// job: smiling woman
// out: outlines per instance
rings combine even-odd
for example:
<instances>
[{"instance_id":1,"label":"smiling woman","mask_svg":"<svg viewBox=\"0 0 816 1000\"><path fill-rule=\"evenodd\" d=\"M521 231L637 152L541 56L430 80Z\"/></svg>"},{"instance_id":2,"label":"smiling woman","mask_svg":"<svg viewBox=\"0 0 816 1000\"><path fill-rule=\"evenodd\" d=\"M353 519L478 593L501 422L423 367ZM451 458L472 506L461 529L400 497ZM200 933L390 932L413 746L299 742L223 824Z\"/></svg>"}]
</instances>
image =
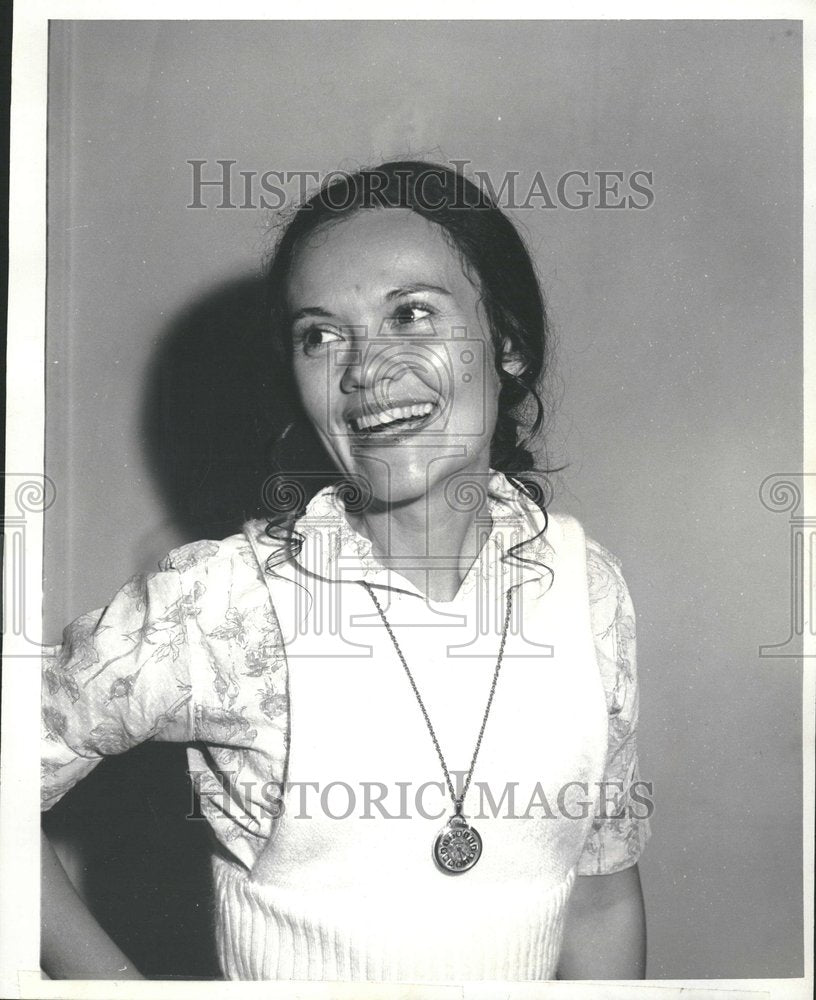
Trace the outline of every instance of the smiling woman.
<instances>
[{"instance_id":1,"label":"smiling woman","mask_svg":"<svg viewBox=\"0 0 816 1000\"><path fill-rule=\"evenodd\" d=\"M297 443L280 464L290 474L306 454L315 467L329 468L329 478L358 475L381 503L384 516L368 526L379 536L378 556L402 554L415 564L422 551L471 563L474 556L473 510L454 512L444 494L451 477L472 474L483 484L490 468L517 476L532 468L533 460L522 433L526 409L532 408L528 437L535 436L544 415L538 387L548 349L546 313L532 262L515 227L482 190L453 170L425 162L396 161L353 175L339 175L303 207L281 238L270 272L270 302L281 364L291 374ZM460 583L454 567L423 572L425 583L452 597ZM399 527L411 516L435 529L436 538L426 538L419 549L413 527L404 539ZM316 434L325 457L321 462L304 442ZM314 474L307 479L307 486L321 482ZM542 487L533 480L528 485L535 492Z\"/></svg>"},{"instance_id":2,"label":"smiling woman","mask_svg":"<svg viewBox=\"0 0 816 1000\"><path fill-rule=\"evenodd\" d=\"M527 442L540 426L543 410L538 387L547 354L547 318L532 262L513 224L487 196L454 170L406 160L335 178L299 208L281 238L268 273L271 335L290 423L281 436L270 520L249 522L241 534L172 551L158 573L130 580L104 611L79 618L45 660L44 805L50 807L105 756L153 738L185 742L202 811L213 829L217 951L228 978L440 981L639 977L645 972L645 928L637 862L649 833L648 808L639 788L636 742L638 701L631 602L617 562L568 516L550 516ZM84 914L55 863L47 869L43 962L52 976L97 975L128 962ZM346 805L338 814L336 789L346 790ZM351 791L368 789L358 810Z\"/></svg>"},{"instance_id":3,"label":"smiling woman","mask_svg":"<svg viewBox=\"0 0 816 1000\"><path fill-rule=\"evenodd\" d=\"M413 539L404 555L416 557L424 550L435 556L457 556L475 522L467 510L454 519L443 489L453 475L471 475L481 482L490 470L490 446L496 422L500 380L493 362L491 338L480 315L478 289L465 277L459 257L443 237L441 229L407 209L361 212L302 248L290 278L289 303L295 315L309 314L293 323L293 373L307 417L339 472L364 479L381 509L382 517L368 517L378 558L386 557L387 533L407 539L416 534L407 521L435 526L428 546L418 551ZM453 566L432 573L431 596L451 600L461 583ZM318 298L329 304L318 319L314 309L300 305ZM472 545L466 554L472 562L476 552Z\"/></svg>"}]
</instances>

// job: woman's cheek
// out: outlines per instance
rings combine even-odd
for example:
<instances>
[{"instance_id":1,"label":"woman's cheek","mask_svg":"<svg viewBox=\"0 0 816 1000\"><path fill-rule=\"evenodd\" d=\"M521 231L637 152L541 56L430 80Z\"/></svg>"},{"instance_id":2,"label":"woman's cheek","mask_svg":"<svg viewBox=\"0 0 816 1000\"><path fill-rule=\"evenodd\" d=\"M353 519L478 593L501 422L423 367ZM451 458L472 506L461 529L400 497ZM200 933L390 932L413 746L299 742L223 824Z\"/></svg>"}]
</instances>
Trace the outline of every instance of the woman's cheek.
<instances>
[{"instance_id":1,"label":"woman's cheek","mask_svg":"<svg viewBox=\"0 0 816 1000\"><path fill-rule=\"evenodd\" d=\"M325 373L322 369L318 374L314 367L297 360L293 366L293 371L301 402L308 418L318 432L325 433L326 429L326 393L319 391L322 387L325 391Z\"/></svg>"}]
</instances>

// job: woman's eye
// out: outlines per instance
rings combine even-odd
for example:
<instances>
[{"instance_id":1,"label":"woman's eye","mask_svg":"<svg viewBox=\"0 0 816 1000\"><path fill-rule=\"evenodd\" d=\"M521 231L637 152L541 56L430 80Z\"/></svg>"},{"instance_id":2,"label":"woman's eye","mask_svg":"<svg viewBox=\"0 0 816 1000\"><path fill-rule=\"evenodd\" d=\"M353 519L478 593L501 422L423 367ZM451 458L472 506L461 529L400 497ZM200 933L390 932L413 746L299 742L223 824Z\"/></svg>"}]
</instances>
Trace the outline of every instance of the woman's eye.
<instances>
[{"instance_id":1,"label":"woman's eye","mask_svg":"<svg viewBox=\"0 0 816 1000\"><path fill-rule=\"evenodd\" d=\"M407 325L420 322L429 318L433 314L431 308L420 303L408 303L399 306L392 316L394 323L399 326Z\"/></svg>"},{"instance_id":2,"label":"woman's eye","mask_svg":"<svg viewBox=\"0 0 816 1000\"><path fill-rule=\"evenodd\" d=\"M301 341L304 352L308 354L317 352L322 348L332 343L340 341L343 339L340 333L334 330L321 328L312 328L305 331L301 336Z\"/></svg>"}]
</instances>

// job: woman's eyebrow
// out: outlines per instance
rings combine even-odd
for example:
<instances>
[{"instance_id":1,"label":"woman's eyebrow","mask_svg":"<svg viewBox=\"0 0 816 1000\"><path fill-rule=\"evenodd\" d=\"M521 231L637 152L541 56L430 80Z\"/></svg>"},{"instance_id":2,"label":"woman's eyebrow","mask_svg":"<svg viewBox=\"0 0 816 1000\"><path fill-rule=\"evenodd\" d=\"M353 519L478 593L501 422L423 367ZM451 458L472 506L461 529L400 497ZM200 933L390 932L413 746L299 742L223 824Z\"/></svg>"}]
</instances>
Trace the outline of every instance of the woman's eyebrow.
<instances>
[{"instance_id":1,"label":"woman's eyebrow","mask_svg":"<svg viewBox=\"0 0 816 1000\"><path fill-rule=\"evenodd\" d=\"M441 286L427 283L414 283L393 289L386 293L384 301L389 302L395 299L420 292L430 292L447 296L452 294L449 290ZM290 323L294 323L300 319L307 317L329 318L333 316L332 312L322 307L302 307L289 316Z\"/></svg>"},{"instance_id":2,"label":"woman's eyebrow","mask_svg":"<svg viewBox=\"0 0 816 1000\"><path fill-rule=\"evenodd\" d=\"M391 301L394 299L419 292L430 292L450 296L451 292L443 287L431 284L423 283L417 283L394 289L388 292L385 297L386 301Z\"/></svg>"},{"instance_id":3,"label":"woman's eyebrow","mask_svg":"<svg viewBox=\"0 0 816 1000\"><path fill-rule=\"evenodd\" d=\"M328 310L320 307L303 307L290 315L289 320L293 323L302 318L307 317L320 317L325 318L333 316Z\"/></svg>"}]
</instances>

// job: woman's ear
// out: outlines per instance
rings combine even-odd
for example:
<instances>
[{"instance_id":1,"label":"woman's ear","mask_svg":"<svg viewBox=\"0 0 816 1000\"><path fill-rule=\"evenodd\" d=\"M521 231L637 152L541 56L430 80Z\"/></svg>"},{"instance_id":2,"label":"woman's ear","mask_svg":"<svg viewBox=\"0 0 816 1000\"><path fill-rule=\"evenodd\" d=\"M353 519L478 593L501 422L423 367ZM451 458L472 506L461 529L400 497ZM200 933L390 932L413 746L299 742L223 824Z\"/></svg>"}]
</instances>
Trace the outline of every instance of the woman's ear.
<instances>
[{"instance_id":1,"label":"woman's ear","mask_svg":"<svg viewBox=\"0 0 816 1000\"><path fill-rule=\"evenodd\" d=\"M514 376L519 376L524 370L526 366L524 361L519 352L514 350L511 343L508 338L504 338L501 366L503 370Z\"/></svg>"}]
</instances>

